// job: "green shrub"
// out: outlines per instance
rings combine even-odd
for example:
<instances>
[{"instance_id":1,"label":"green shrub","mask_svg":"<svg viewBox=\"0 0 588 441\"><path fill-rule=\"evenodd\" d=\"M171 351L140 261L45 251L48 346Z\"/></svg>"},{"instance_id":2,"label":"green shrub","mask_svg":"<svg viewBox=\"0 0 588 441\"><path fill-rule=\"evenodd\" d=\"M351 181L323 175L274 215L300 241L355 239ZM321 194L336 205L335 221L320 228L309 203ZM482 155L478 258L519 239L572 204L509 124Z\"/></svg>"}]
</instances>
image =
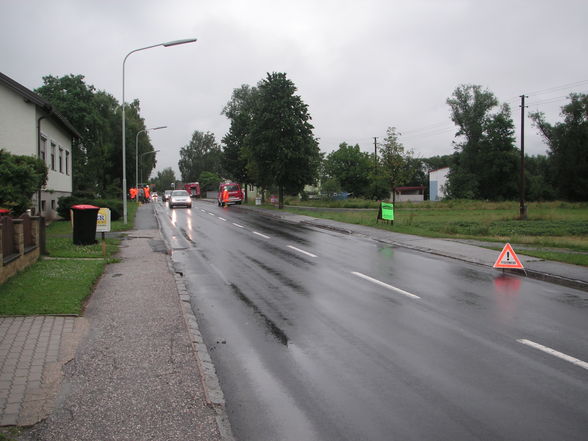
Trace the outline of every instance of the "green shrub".
<instances>
[{"instance_id":1,"label":"green shrub","mask_svg":"<svg viewBox=\"0 0 588 441\"><path fill-rule=\"evenodd\" d=\"M70 210L73 205L86 204L97 206L102 208L105 207L111 209L111 220L114 221L120 219L123 213L123 204L122 200L104 199L97 199L86 197L70 196L59 197L57 212L63 219L70 220Z\"/></svg>"}]
</instances>

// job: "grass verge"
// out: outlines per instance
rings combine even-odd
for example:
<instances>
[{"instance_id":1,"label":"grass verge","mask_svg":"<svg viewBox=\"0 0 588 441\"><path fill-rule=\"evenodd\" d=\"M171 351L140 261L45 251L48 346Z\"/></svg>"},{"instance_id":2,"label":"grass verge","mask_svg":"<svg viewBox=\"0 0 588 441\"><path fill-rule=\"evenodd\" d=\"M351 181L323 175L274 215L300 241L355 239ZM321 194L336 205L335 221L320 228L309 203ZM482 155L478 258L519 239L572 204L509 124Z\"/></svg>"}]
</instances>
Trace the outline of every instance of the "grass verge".
<instances>
[{"instance_id":1,"label":"grass verge","mask_svg":"<svg viewBox=\"0 0 588 441\"><path fill-rule=\"evenodd\" d=\"M96 260L41 260L0 286L0 315L66 314L79 314L82 309L84 300L89 295L94 284L103 272L106 262L102 259Z\"/></svg>"},{"instance_id":2,"label":"grass verge","mask_svg":"<svg viewBox=\"0 0 588 441\"><path fill-rule=\"evenodd\" d=\"M588 266L588 204L557 202L528 204L528 220L518 220L518 203L514 202L493 203L476 201L447 201L449 202L402 203L396 204L394 225L377 223L377 209L353 210L333 210L333 207L324 208L318 207L306 208L290 206L284 207L288 211L313 217L322 218L426 237L464 239L525 245L525 249L521 253L531 256L584 266Z\"/></svg>"},{"instance_id":3,"label":"grass verge","mask_svg":"<svg viewBox=\"0 0 588 441\"><path fill-rule=\"evenodd\" d=\"M101 241L96 244L83 246L73 245L72 227L70 221L56 221L46 228L46 244L49 257L41 257L38 262L16 275L0 286L0 315L72 314L81 314L86 297L91 294L94 285L104 271L106 264L116 261L113 257L117 252L120 244L120 238L106 238L106 259L104 259ZM133 228L137 205L129 202L128 207L129 223L125 225L122 220L112 222L111 230L120 232Z\"/></svg>"}]
</instances>

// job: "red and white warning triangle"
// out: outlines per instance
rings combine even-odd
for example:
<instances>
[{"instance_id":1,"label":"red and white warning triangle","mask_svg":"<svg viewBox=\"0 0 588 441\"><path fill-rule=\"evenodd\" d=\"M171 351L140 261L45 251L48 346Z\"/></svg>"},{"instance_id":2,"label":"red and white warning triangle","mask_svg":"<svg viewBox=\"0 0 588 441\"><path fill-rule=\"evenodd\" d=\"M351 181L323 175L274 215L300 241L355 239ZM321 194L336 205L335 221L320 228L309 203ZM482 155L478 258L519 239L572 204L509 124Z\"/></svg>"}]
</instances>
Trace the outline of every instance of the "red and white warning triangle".
<instances>
[{"instance_id":1,"label":"red and white warning triangle","mask_svg":"<svg viewBox=\"0 0 588 441\"><path fill-rule=\"evenodd\" d=\"M515 269L522 269L524 268L521 262L514 251L509 242L504 247L498 258L493 266L495 268L499 268L506 269L504 268Z\"/></svg>"}]
</instances>

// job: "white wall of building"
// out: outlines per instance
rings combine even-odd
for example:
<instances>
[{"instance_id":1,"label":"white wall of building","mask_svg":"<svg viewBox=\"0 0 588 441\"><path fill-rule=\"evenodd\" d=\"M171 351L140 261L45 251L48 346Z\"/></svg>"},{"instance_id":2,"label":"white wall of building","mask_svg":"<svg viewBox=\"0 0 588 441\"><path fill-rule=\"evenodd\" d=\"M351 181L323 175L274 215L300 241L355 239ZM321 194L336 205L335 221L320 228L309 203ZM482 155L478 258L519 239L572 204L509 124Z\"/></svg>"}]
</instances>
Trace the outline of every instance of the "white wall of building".
<instances>
[{"instance_id":1,"label":"white wall of building","mask_svg":"<svg viewBox=\"0 0 588 441\"><path fill-rule=\"evenodd\" d=\"M40 117L47 116L40 121L42 145L44 144L45 162L48 168L48 176L47 183L41 192L42 207L41 214L50 218L56 217L57 202L59 197L71 195L72 189L72 135L53 117L44 113L41 108L10 88L0 84L0 148L16 155L26 155L37 157L38 153L38 122ZM38 214L38 206L37 195L33 195L33 213ZM52 162L52 152L55 156Z\"/></svg>"},{"instance_id":2,"label":"white wall of building","mask_svg":"<svg viewBox=\"0 0 588 441\"><path fill-rule=\"evenodd\" d=\"M36 106L31 103L26 103L23 97L12 90L0 85L0 148L4 149L13 154L36 156L37 147L35 126Z\"/></svg>"},{"instance_id":3,"label":"white wall of building","mask_svg":"<svg viewBox=\"0 0 588 441\"><path fill-rule=\"evenodd\" d=\"M449 172L449 167L445 167L437 170L431 171L429 174L429 192L431 201L436 201L444 199L446 195L447 176Z\"/></svg>"}]
</instances>

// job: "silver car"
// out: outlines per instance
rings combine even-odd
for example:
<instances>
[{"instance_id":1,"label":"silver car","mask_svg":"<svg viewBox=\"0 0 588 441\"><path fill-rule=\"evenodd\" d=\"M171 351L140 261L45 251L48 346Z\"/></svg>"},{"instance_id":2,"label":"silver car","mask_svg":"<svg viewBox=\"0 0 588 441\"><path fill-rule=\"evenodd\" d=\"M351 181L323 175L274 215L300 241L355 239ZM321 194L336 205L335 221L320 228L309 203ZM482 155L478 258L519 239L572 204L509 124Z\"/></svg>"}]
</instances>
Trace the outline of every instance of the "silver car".
<instances>
[{"instance_id":1,"label":"silver car","mask_svg":"<svg viewBox=\"0 0 588 441\"><path fill-rule=\"evenodd\" d=\"M178 206L184 206L188 208L192 208L192 201L189 194L186 190L173 190L169 198L169 207L174 208Z\"/></svg>"}]
</instances>

